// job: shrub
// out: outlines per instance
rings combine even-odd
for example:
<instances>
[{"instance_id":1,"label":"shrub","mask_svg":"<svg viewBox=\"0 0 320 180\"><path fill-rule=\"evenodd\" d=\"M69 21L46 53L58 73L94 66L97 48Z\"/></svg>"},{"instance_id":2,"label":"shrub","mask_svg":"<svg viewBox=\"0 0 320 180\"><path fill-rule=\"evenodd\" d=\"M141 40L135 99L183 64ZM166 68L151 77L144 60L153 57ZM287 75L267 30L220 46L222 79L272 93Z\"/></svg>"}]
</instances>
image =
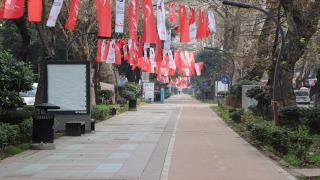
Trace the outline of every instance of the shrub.
<instances>
[{"instance_id":1,"label":"shrub","mask_svg":"<svg viewBox=\"0 0 320 180\"><path fill-rule=\"evenodd\" d=\"M18 125L11 125L7 123L0 123L0 130L2 133L1 132L1 137L0 142L4 143L13 144L17 144L18 138L19 140L19 129Z\"/></svg>"},{"instance_id":2,"label":"shrub","mask_svg":"<svg viewBox=\"0 0 320 180\"><path fill-rule=\"evenodd\" d=\"M253 138L261 142L266 143L268 142L269 136L268 138L269 134L268 129L270 125L265 122L255 122L251 124L250 123L250 128L248 128Z\"/></svg>"},{"instance_id":3,"label":"shrub","mask_svg":"<svg viewBox=\"0 0 320 180\"><path fill-rule=\"evenodd\" d=\"M248 110L252 111L250 112L255 112L257 106L255 105L250 105L249 107L248 105Z\"/></svg>"},{"instance_id":4,"label":"shrub","mask_svg":"<svg viewBox=\"0 0 320 180\"><path fill-rule=\"evenodd\" d=\"M0 109L4 110L7 109L7 110L11 109L11 110L15 109L20 105L21 105L23 101L19 94L19 92L23 91L27 91L32 89L33 79L34 77L32 69L31 64L20 61L14 59L10 51L4 49L0 46L0 67L1 71L0 76Z\"/></svg>"},{"instance_id":5,"label":"shrub","mask_svg":"<svg viewBox=\"0 0 320 180\"><path fill-rule=\"evenodd\" d=\"M277 151L283 154L287 154L289 151L290 147L290 143L287 131L282 128L273 126L269 126L268 128L269 138L269 144Z\"/></svg>"},{"instance_id":6,"label":"shrub","mask_svg":"<svg viewBox=\"0 0 320 180\"><path fill-rule=\"evenodd\" d=\"M302 160L305 160L308 152L310 148L313 143L313 139L309 136L308 135L300 134L296 132L292 132L294 133L289 134L289 137L291 145L292 153L298 158Z\"/></svg>"},{"instance_id":7,"label":"shrub","mask_svg":"<svg viewBox=\"0 0 320 180\"><path fill-rule=\"evenodd\" d=\"M229 118L230 118L235 122L241 122L241 117L244 113L243 109L239 108L240 109L233 108L229 108L228 110L229 114Z\"/></svg>"},{"instance_id":8,"label":"shrub","mask_svg":"<svg viewBox=\"0 0 320 180\"><path fill-rule=\"evenodd\" d=\"M283 127L291 129L298 130L299 125L301 125L300 116L301 110L299 107L293 106L285 106L287 107L283 107L279 108L279 114L278 114L280 125Z\"/></svg>"},{"instance_id":9,"label":"shrub","mask_svg":"<svg viewBox=\"0 0 320 180\"><path fill-rule=\"evenodd\" d=\"M108 106L102 105L93 105L95 106L91 106L91 118L96 119L102 119L106 117L110 114L110 108L109 110Z\"/></svg>"},{"instance_id":10,"label":"shrub","mask_svg":"<svg viewBox=\"0 0 320 180\"><path fill-rule=\"evenodd\" d=\"M116 94L111 90L97 90L96 94L100 100L101 103L104 104L109 104L111 102L112 105L112 97Z\"/></svg>"},{"instance_id":11,"label":"shrub","mask_svg":"<svg viewBox=\"0 0 320 180\"><path fill-rule=\"evenodd\" d=\"M119 103L122 108L123 106L123 105L127 103L127 100L121 97L119 97L118 101L118 105Z\"/></svg>"},{"instance_id":12,"label":"shrub","mask_svg":"<svg viewBox=\"0 0 320 180\"><path fill-rule=\"evenodd\" d=\"M138 83L132 82L127 82L123 84L120 92L121 97L122 97L128 100L136 100L140 95L141 87Z\"/></svg>"},{"instance_id":13,"label":"shrub","mask_svg":"<svg viewBox=\"0 0 320 180\"><path fill-rule=\"evenodd\" d=\"M31 118L27 118L29 119L26 119L19 124L19 126L20 142L25 143L23 142L27 143L30 142L31 138L32 138L33 124L33 119Z\"/></svg>"},{"instance_id":14,"label":"shrub","mask_svg":"<svg viewBox=\"0 0 320 180\"><path fill-rule=\"evenodd\" d=\"M0 122L12 124L18 124L22 122L24 120L30 118L32 113L28 111L20 110L0 110Z\"/></svg>"}]
</instances>

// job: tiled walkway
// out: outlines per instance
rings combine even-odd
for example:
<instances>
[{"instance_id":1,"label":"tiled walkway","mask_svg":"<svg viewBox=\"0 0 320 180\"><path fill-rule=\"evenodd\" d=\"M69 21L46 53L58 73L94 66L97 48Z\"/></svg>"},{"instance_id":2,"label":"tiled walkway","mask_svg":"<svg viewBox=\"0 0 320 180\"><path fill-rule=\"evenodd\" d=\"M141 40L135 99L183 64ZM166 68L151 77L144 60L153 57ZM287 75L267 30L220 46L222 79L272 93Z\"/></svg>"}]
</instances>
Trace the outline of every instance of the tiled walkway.
<instances>
[{"instance_id":1,"label":"tiled walkway","mask_svg":"<svg viewBox=\"0 0 320 180\"><path fill-rule=\"evenodd\" d=\"M30 150L17 156L6 159L0 163L0 179L43 179L47 180L60 179L90 179L117 180L124 179L129 180L133 179L146 180L170 180L237 179L253 180L260 179L295 179L290 174L262 155L231 130L213 111L208 108L209 104L204 104L194 100L188 95L176 95L166 100L164 104L150 104L139 107L137 111L131 111L114 117L108 120L96 124L96 132L77 137L71 137L65 136L55 141L56 150Z\"/></svg>"}]
</instances>

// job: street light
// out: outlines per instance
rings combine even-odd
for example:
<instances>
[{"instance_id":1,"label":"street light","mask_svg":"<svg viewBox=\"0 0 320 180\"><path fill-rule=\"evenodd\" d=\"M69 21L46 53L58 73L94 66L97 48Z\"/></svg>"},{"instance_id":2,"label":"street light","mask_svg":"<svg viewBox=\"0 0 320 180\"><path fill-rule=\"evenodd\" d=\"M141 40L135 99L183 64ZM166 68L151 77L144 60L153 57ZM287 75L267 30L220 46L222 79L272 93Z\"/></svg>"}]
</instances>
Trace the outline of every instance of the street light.
<instances>
[{"instance_id":1,"label":"street light","mask_svg":"<svg viewBox=\"0 0 320 180\"><path fill-rule=\"evenodd\" d=\"M273 15L263 9L260 8L255 6L239 3L227 1L223 0L223 4L227 5L234 6L241 8L250 8L255 9L262 12L270 18L276 23L281 35L281 45L279 53L277 58L275 70L274 75L273 94L273 103L274 115L275 125L278 126L280 125L278 117L277 102L278 104L277 97L277 87L279 71L281 58L284 48L284 41L285 43L284 36L284 32L281 25L280 24L275 18Z\"/></svg>"}]
</instances>

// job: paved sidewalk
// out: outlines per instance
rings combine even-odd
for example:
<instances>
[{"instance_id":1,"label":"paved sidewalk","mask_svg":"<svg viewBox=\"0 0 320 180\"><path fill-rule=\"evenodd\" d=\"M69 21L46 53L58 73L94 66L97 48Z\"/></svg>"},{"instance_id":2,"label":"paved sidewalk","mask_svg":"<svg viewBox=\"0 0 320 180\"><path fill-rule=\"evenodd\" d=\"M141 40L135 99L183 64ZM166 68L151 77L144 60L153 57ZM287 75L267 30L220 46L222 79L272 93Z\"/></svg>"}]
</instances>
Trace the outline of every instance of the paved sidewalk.
<instances>
[{"instance_id":1,"label":"paved sidewalk","mask_svg":"<svg viewBox=\"0 0 320 180\"><path fill-rule=\"evenodd\" d=\"M96 124L96 132L77 137L64 136L55 141L56 150L29 150L23 153L0 162L0 179L16 180L29 179L42 179L46 180L61 179L88 179L118 180L122 179L131 180L168 180L229 179L246 180L267 179L282 180L295 178L260 153L231 130L206 104L200 103L189 96L183 94L173 96L165 100L165 104L150 104L139 107L137 111L131 111Z\"/></svg>"}]
</instances>

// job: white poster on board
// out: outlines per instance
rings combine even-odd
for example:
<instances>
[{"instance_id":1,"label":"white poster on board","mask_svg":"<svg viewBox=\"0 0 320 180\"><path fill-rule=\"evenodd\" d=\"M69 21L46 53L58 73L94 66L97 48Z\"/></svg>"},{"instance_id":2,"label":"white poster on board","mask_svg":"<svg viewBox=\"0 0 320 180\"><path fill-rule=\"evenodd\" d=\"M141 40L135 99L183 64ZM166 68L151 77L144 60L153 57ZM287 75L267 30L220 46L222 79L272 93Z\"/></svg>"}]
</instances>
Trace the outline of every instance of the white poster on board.
<instances>
[{"instance_id":1,"label":"white poster on board","mask_svg":"<svg viewBox=\"0 0 320 180\"><path fill-rule=\"evenodd\" d=\"M145 101L148 102L151 100L151 102L154 102L154 83L144 83L143 86L143 92Z\"/></svg>"}]
</instances>

